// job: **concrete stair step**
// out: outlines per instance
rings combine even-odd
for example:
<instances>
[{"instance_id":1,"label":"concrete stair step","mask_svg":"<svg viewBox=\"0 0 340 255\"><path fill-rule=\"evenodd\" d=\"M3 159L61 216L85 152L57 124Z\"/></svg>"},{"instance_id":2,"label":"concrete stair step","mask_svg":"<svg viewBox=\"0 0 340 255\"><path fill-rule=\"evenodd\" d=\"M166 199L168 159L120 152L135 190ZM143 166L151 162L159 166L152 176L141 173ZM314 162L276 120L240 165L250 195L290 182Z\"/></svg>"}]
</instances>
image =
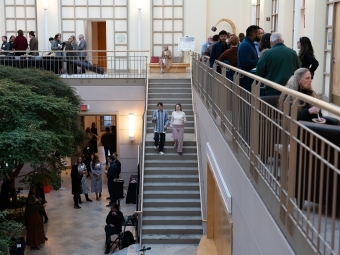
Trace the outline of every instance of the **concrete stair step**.
<instances>
[{"instance_id":1,"label":"concrete stair step","mask_svg":"<svg viewBox=\"0 0 340 255\"><path fill-rule=\"evenodd\" d=\"M195 146L196 148L196 141L194 141L190 140L192 141L184 141L185 145L184 143L184 147L189 146ZM171 140L166 140L165 143L165 147L170 146L168 147L173 147L173 141ZM146 141L145 144L145 146L152 146L153 148L154 144L154 141L152 140L148 141Z\"/></svg>"},{"instance_id":2,"label":"concrete stair step","mask_svg":"<svg viewBox=\"0 0 340 255\"><path fill-rule=\"evenodd\" d=\"M144 216L143 219L143 226L146 225L150 224L157 225L175 225L181 223L181 225L202 225L202 218L199 216Z\"/></svg>"},{"instance_id":3,"label":"concrete stair step","mask_svg":"<svg viewBox=\"0 0 340 255\"><path fill-rule=\"evenodd\" d=\"M202 234L203 230L202 225L143 225L142 234L156 234L160 235L165 234L165 235L170 234L179 234L177 233L186 234L198 234L196 235Z\"/></svg>"},{"instance_id":4,"label":"concrete stair step","mask_svg":"<svg viewBox=\"0 0 340 255\"><path fill-rule=\"evenodd\" d=\"M167 235L147 234L143 234L142 236L143 244L193 244L199 244L202 235L182 234L171 234Z\"/></svg>"},{"instance_id":5,"label":"concrete stair step","mask_svg":"<svg viewBox=\"0 0 340 255\"><path fill-rule=\"evenodd\" d=\"M149 87L148 92L151 93L179 93L177 92L186 93L190 93L191 95L191 87Z\"/></svg>"},{"instance_id":6,"label":"concrete stair step","mask_svg":"<svg viewBox=\"0 0 340 255\"><path fill-rule=\"evenodd\" d=\"M144 199L152 198L156 199L163 198L175 198L196 199L200 199L200 194L199 190L192 191L184 190L163 191L155 190L147 190L145 191L144 192Z\"/></svg>"},{"instance_id":7,"label":"concrete stair step","mask_svg":"<svg viewBox=\"0 0 340 255\"><path fill-rule=\"evenodd\" d=\"M182 162L182 161L187 160L197 160L197 154L195 153L187 153L184 148L182 156L179 155L174 148L166 150L164 148L164 155L161 156L163 157L162 159L170 160L170 159ZM158 150L154 150L153 152L147 153L145 155L145 160L160 160Z\"/></svg>"},{"instance_id":8,"label":"concrete stair step","mask_svg":"<svg viewBox=\"0 0 340 255\"><path fill-rule=\"evenodd\" d=\"M187 146L186 143L188 142L184 141L183 152L188 153L197 153L197 149L196 146ZM154 146L145 146L145 150L146 154L151 153L155 153L155 151ZM164 146L164 151L169 151L173 150L174 153L176 151L173 146Z\"/></svg>"},{"instance_id":9,"label":"concrete stair step","mask_svg":"<svg viewBox=\"0 0 340 255\"><path fill-rule=\"evenodd\" d=\"M150 190L166 191L175 190L194 190L199 191L199 184L197 183L185 183L167 182L168 183L160 182L144 182L144 189L145 191Z\"/></svg>"},{"instance_id":10,"label":"concrete stair step","mask_svg":"<svg viewBox=\"0 0 340 255\"><path fill-rule=\"evenodd\" d=\"M180 83L176 84L168 84L170 85L166 87L169 87L178 89L187 88L191 88L191 84L189 83ZM164 87L164 84L154 83L149 83L148 85L149 89L152 88L160 88Z\"/></svg>"},{"instance_id":11,"label":"concrete stair step","mask_svg":"<svg viewBox=\"0 0 340 255\"><path fill-rule=\"evenodd\" d=\"M149 207L145 206L147 207L143 207L143 218L147 216L156 216L161 217L172 216L181 217L185 216L196 217L201 217L201 208L199 207Z\"/></svg>"},{"instance_id":12,"label":"concrete stair step","mask_svg":"<svg viewBox=\"0 0 340 255\"><path fill-rule=\"evenodd\" d=\"M180 93L174 93L168 92L170 93L149 93L148 96L150 98L160 98L164 99L171 98L176 98L178 102L179 101L183 98L184 99L191 99L192 97L191 93L184 93L186 92Z\"/></svg>"},{"instance_id":13,"label":"concrete stair step","mask_svg":"<svg viewBox=\"0 0 340 255\"><path fill-rule=\"evenodd\" d=\"M167 155L165 153L164 155L160 155L158 156L163 157L158 160L146 160L144 161L144 165L145 167L156 166L162 167L163 166L170 166L168 165L175 167L185 166L188 167L197 167L197 160L186 160L184 159L179 161L167 160L167 158L163 156Z\"/></svg>"},{"instance_id":14,"label":"concrete stair step","mask_svg":"<svg viewBox=\"0 0 340 255\"><path fill-rule=\"evenodd\" d=\"M200 207L200 199L180 199L168 198L156 199L152 199L146 198L148 199L144 199L144 206L153 207L184 207L182 206L189 207Z\"/></svg>"},{"instance_id":15,"label":"concrete stair step","mask_svg":"<svg viewBox=\"0 0 340 255\"><path fill-rule=\"evenodd\" d=\"M199 181L197 173L196 175L183 175L179 176L169 175L145 175L144 177L144 181L147 182L167 182L169 181L181 183L193 182L197 182Z\"/></svg>"},{"instance_id":16,"label":"concrete stair step","mask_svg":"<svg viewBox=\"0 0 340 255\"><path fill-rule=\"evenodd\" d=\"M194 128L194 121L190 121L188 120L185 122L184 129L185 130L190 127L190 128ZM154 128L155 124L151 122L148 122L147 125L147 127L150 127ZM172 129L170 126L168 129L172 130Z\"/></svg>"},{"instance_id":17,"label":"concrete stair step","mask_svg":"<svg viewBox=\"0 0 340 255\"><path fill-rule=\"evenodd\" d=\"M171 176L175 176L190 175L198 174L198 168L192 167L193 168L187 167L179 167L175 168L163 167L149 167L144 169L145 175L158 175L167 174Z\"/></svg>"},{"instance_id":18,"label":"concrete stair step","mask_svg":"<svg viewBox=\"0 0 340 255\"><path fill-rule=\"evenodd\" d=\"M163 79L155 78L151 78L147 81L149 81L149 84L156 84L163 85L180 84L191 84L191 80L190 78L172 79Z\"/></svg>"},{"instance_id":19,"label":"concrete stair step","mask_svg":"<svg viewBox=\"0 0 340 255\"><path fill-rule=\"evenodd\" d=\"M160 96L156 97L149 97L148 101L148 105L152 106L152 108L148 107L148 109L157 108L155 107L159 101L163 103L163 106L170 105L168 106L173 106L177 103L179 102L182 104L192 104L192 98L181 98L179 101L179 99L174 97L170 97L164 98Z\"/></svg>"},{"instance_id":20,"label":"concrete stair step","mask_svg":"<svg viewBox=\"0 0 340 255\"><path fill-rule=\"evenodd\" d=\"M193 112L191 104L190 106L189 104L188 108L184 108L183 104L182 106L182 110L185 112L186 116L186 117L191 116L193 116ZM148 108L149 110L147 111L147 115L151 117L152 117L152 115L155 110L155 106L153 105L149 105ZM171 115L174 110L174 106L170 108L168 105L165 109L165 106L163 109L167 111L170 116L168 117L171 117Z\"/></svg>"},{"instance_id":21,"label":"concrete stair step","mask_svg":"<svg viewBox=\"0 0 340 255\"><path fill-rule=\"evenodd\" d=\"M195 127L185 127L184 130L185 133L195 133ZM147 127L147 133L153 133L154 129L154 126L150 127ZM172 133L172 131L169 127L166 132L167 133Z\"/></svg>"},{"instance_id":22,"label":"concrete stair step","mask_svg":"<svg viewBox=\"0 0 340 255\"><path fill-rule=\"evenodd\" d=\"M194 115L188 115L186 114L187 123L189 121L195 122L194 121ZM152 123L153 124L152 126L154 127L154 123L151 122L152 118L152 113L148 114L147 117L148 123ZM170 119L171 117L171 112L168 112L169 116Z\"/></svg>"}]
</instances>

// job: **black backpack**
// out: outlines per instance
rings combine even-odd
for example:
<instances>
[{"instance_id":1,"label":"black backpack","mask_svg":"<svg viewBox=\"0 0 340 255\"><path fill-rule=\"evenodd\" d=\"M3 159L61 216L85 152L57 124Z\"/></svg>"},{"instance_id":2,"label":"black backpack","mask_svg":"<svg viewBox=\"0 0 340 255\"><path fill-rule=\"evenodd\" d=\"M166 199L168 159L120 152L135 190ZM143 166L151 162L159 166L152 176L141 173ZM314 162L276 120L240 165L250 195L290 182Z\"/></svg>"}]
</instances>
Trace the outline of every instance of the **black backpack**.
<instances>
[{"instance_id":1,"label":"black backpack","mask_svg":"<svg viewBox=\"0 0 340 255\"><path fill-rule=\"evenodd\" d=\"M133 244L135 244L135 241L133 235L130 231L125 231L124 234L122 241L122 248L124 248L128 247Z\"/></svg>"}]
</instances>

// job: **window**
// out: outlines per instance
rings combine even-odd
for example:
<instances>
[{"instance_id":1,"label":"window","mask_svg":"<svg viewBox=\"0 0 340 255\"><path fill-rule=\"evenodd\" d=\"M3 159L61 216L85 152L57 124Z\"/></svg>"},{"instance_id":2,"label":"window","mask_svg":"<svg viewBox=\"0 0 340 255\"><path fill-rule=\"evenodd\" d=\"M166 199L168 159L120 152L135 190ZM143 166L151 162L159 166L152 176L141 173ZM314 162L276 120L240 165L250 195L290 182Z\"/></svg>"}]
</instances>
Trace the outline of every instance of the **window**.
<instances>
[{"instance_id":1,"label":"window","mask_svg":"<svg viewBox=\"0 0 340 255\"><path fill-rule=\"evenodd\" d=\"M152 0L152 56L160 56L161 54L163 45L167 45L171 51L173 56L174 56L173 61L177 61L180 54L178 51L178 39L184 36L184 0Z\"/></svg>"},{"instance_id":2,"label":"window","mask_svg":"<svg viewBox=\"0 0 340 255\"><path fill-rule=\"evenodd\" d=\"M100 129L101 131L105 131L106 127L116 126L116 115L112 115L114 116L100 116Z\"/></svg>"},{"instance_id":3,"label":"window","mask_svg":"<svg viewBox=\"0 0 340 255\"><path fill-rule=\"evenodd\" d=\"M256 7L256 18L255 16L256 20L255 25L260 26L260 0L257 0Z\"/></svg>"},{"instance_id":4,"label":"window","mask_svg":"<svg viewBox=\"0 0 340 255\"><path fill-rule=\"evenodd\" d=\"M36 17L36 0L4 0L5 16L5 21L6 19L5 26L6 33L8 40L12 34L16 36L19 29L23 30L24 34L29 40L28 35L29 31L36 32L37 28Z\"/></svg>"},{"instance_id":5,"label":"window","mask_svg":"<svg viewBox=\"0 0 340 255\"><path fill-rule=\"evenodd\" d=\"M278 30L278 18L279 0L272 0L272 21L271 30L272 34L273 32L277 32Z\"/></svg>"}]
</instances>

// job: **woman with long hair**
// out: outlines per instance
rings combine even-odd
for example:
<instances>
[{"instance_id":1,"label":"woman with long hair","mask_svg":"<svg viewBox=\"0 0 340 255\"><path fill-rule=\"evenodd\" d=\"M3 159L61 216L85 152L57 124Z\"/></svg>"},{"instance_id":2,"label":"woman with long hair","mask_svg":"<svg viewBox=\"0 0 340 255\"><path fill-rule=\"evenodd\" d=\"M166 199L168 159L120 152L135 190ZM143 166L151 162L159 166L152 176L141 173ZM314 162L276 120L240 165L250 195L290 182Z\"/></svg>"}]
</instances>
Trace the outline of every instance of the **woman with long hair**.
<instances>
[{"instance_id":1,"label":"woman with long hair","mask_svg":"<svg viewBox=\"0 0 340 255\"><path fill-rule=\"evenodd\" d=\"M87 171L86 165L84 163L82 157L78 157L77 164L78 171L81 177L81 182L82 192L85 196L86 197L86 201L91 202L93 201L88 197L88 193L90 193L90 190L87 183L86 179L86 175L85 175ZM80 196L79 197L79 203L81 204L82 202Z\"/></svg>"},{"instance_id":2,"label":"woman with long hair","mask_svg":"<svg viewBox=\"0 0 340 255\"><path fill-rule=\"evenodd\" d=\"M175 104L175 111L172 112L171 120L172 134L174 141L174 147L177 151L179 155L183 155L182 148L183 150L184 130L184 125L186 121L186 116L184 112L182 111L182 107L180 103Z\"/></svg>"},{"instance_id":3,"label":"woman with long hair","mask_svg":"<svg viewBox=\"0 0 340 255\"><path fill-rule=\"evenodd\" d=\"M95 155L90 165L91 165L92 178L91 181L91 192L94 192L96 195L96 200L99 201L100 197L101 199L102 185L102 171L101 162L99 161L99 157L96 155Z\"/></svg>"},{"instance_id":4,"label":"woman with long hair","mask_svg":"<svg viewBox=\"0 0 340 255\"><path fill-rule=\"evenodd\" d=\"M298 91L302 93L316 98L316 93L312 89L311 85L312 81L311 72L306 68L300 68L295 71L293 76L288 80L286 87L293 90ZM301 110L298 113L297 120L310 121L314 119L321 123L325 123L326 121L322 116L321 109L311 105L309 103L305 103ZM279 99L279 109L283 111L283 105L288 95L284 93L282 93Z\"/></svg>"},{"instance_id":5,"label":"woman with long hair","mask_svg":"<svg viewBox=\"0 0 340 255\"><path fill-rule=\"evenodd\" d=\"M264 53L265 52L271 48L270 39L271 34L269 33L265 33L262 37L259 43L260 59Z\"/></svg>"},{"instance_id":6,"label":"woman with long hair","mask_svg":"<svg viewBox=\"0 0 340 255\"><path fill-rule=\"evenodd\" d=\"M77 50L78 44L76 40L76 37L73 35L72 34L68 40L69 41L71 45L73 50Z\"/></svg>"},{"instance_id":7,"label":"woman with long hair","mask_svg":"<svg viewBox=\"0 0 340 255\"><path fill-rule=\"evenodd\" d=\"M320 63L315 59L314 53L314 50L311 43L310 39L307 37L301 37L297 43L297 46L300 51L299 52L299 57L302 63L301 67L303 68L307 68L311 72L312 80L315 72Z\"/></svg>"}]
</instances>

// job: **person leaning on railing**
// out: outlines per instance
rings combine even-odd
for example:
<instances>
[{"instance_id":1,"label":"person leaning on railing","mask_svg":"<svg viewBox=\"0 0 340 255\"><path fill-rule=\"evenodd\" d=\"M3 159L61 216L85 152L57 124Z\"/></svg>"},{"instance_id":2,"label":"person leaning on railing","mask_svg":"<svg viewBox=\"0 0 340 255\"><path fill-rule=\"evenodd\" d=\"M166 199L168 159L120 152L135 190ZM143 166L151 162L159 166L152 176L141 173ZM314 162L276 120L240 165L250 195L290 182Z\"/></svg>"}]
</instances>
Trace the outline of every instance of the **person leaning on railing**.
<instances>
[{"instance_id":1,"label":"person leaning on railing","mask_svg":"<svg viewBox=\"0 0 340 255\"><path fill-rule=\"evenodd\" d=\"M316 93L312 89L311 82L312 84L312 79L311 72L306 68L300 68L295 71L293 76L288 80L286 87L290 89L298 91L302 93L316 98ZM308 121L331 124L329 119L325 120L322 116L321 109L317 107L313 106L308 103L305 103L301 110L298 113L297 120ZM284 93L282 93L279 99L279 109L283 111L283 106L284 102L288 95Z\"/></svg>"}]
</instances>

